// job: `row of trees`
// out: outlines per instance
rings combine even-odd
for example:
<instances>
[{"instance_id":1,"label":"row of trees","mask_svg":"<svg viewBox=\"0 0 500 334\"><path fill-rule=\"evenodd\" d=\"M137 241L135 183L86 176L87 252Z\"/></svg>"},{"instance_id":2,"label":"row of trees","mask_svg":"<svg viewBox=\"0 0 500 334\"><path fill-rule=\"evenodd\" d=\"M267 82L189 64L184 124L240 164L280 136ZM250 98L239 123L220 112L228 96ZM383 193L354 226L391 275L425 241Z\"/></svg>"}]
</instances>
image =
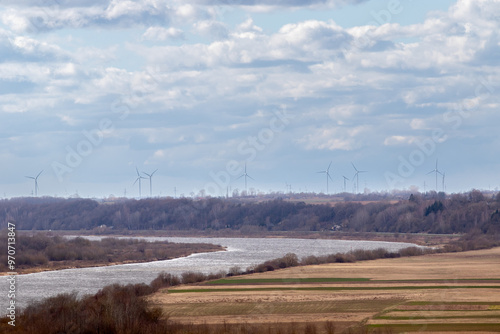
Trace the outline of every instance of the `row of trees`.
<instances>
[{"instance_id":1,"label":"row of trees","mask_svg":"<svg viewBox=\"0 0 500 334\"><path fill-rule=\"evenodd\" d=\"M494 197L485 197L480 191L473 191L469 193L453 195L447 198L437 195L433 198L423 197L419 194L411 195L409 199L396 202L390 201L360 202L338 202L334 205L322 204L309 204L278 199L260 202L245 202L235 199L226 199L212 198L195 200L186 198L180 199L165 198L161 199L127 200L110 203L101 203L88 199L16 199L0 201L0 220L5 221L16 221L18 229L35 230L73 230L103 228L118 230L218 230L230 229L245 232L288 231L326 231L337 230L363 232L424 233L466 233L473 230L479 230L485 233L500 233L500 194Z\"/></svg>"}]
</instances>

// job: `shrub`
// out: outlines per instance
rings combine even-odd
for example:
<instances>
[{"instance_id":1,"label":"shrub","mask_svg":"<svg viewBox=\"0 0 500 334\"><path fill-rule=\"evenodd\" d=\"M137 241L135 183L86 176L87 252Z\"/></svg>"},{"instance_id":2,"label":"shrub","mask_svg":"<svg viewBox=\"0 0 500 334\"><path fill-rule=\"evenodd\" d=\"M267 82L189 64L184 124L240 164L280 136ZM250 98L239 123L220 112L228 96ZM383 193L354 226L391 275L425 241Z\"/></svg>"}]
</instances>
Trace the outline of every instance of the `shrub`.
<instances>
[{"instance_id":1,"label":"shrub","mask_svg":"<svg viewBox=\"0 0 500 334\"><path fill-rule=\"evenodd\" d=\"M406 247L408 248L401 249L399 252L400 255L404 257L416 256L423 255L424 253L423 249L416 247Z\"/></svg>"},{"instance_id":2,"label":"shrub","mask_svg":"<svg viewBox=\"0 0 500 334\"><path fill-rule=\"evenodd\" d=\"M167 288L172 286L176 286L181 284L181 281L179 277L168 273L162 272L150 283L150 284L155 292L156 291L162 288Z\"/></svg>"},{"instance_id":3,"label":"shrub","mask_svg":"<svg viewBox=\"0 0 500 334\"><path fill-rule=\"evenodd\" d=\"M301 265L315 265L320 264L320 262L319 258L313 255L309 256L308 256L301 259Z\"/></svg>"},{"instance_id":4,"label":"shrub","mask_svg":"<svg viewBox=\"0 0 500 334\"><path fill-rule=\"evenodd\" d=\"M201 282L207 280L207 275L204 274L200 272L196 272L188 271L190 272L186 272L182 273L181 277L182 279L181 280L183 284L189 284Z\"/></svg>"},{"instance_id":5,"label":"shrub","mask_svg":"<svg viewBox=\"0 0 500 334\"><path fill-rule=\"evenodd\" d=\"M296 254L292 253L287 253L283 258L282 256L280 266L282 268L281 263L284 264L284 268L298 266L299 264L298 258Z\"/></svg>"},{"instance_id":6,"label":"shrub","mask_svg":"<svg viewBox=\"0 0 500 334\"><path fill-rule=\"evenodd\" d=\"M230 276L236 276L242 274L242 271L240 267L238 266L234 266L230 268L228 274Z\"/></svg>"}]
</instances>

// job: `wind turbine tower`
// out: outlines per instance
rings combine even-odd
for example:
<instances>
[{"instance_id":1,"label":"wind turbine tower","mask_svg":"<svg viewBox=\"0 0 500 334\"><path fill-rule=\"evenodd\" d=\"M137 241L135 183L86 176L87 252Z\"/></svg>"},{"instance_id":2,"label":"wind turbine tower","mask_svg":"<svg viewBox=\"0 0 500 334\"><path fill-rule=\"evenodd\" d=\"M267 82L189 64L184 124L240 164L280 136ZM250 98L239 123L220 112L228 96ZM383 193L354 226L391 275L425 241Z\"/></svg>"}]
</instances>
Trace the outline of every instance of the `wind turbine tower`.
<instances>
[{"instance_id":1,"label":"wind turbine tower","mask_svg":"<svg viewBox=\"0 0 500 334\"><path fill-rule=\"evenodd\" d=\"M40 171L36 177L26 176L26 178L33 179L34 181L34 192L36 198L38 194L38 188L39 190L38 183L38 177L42 174L43 170L41 171Z\"/></svg>"},{"instance_id":2,"label":"wind turbine tower","mask_svg":"<svg viewBox=\"0 0 500 334\"><path fill-rule=\"evenodd\" d=\"M442 186L443 192L446 192L445 181L445 172L443 172L442 175Z\"/></svg>"},{"instance_id":3,"label":"wind turbine tower","mask_svg":"<svg viewBox=\"0 0 500 334\"><path fill-rule=\"evenodd\" d=\"M438 159L436 159L436 162L435 169L427 173L427 175L434 173L435 173L435 185L436 193L438 190L438 174L444 175L438 170Z\"/></svg>"},{"instance_id":4,"label":"wind turbine tower","mask_svg":"<svg viewBox=\"0 0 500 334\"><path fill-rule=\"evenodd\" d=\"M332 161L331 161L328 167L325 171L320 171L316 173L324 173L326 176L326 194L330 193L329 192L329 179L333 181L333 180L330 175L329 171L332 163Z\"/></svg>"},{"instance_id":5,"label":"wind turbine tower","mask_svg":"<svg viewBox=\"0 0 500 334\"><path fill-rule=\"evenodd\" d=\"M343 175L344 183L344 192L347 192L346 183L346 181L350 180L346 177L344 176Z\"/></svg>"},{"instance_id":6,"label":"wind turbine tower","mask_svg":"<svg viewBox=\"0 0 500 334\"><path fill-rule=\"evenodd\" d=\"M150 185L150 197L152 197L152 178L154 174L155 174L158 169L157 169L150 174L143 172L142 173L148 176Z\"/></svg>"},{"instance_id":7,"label":"wind turbine tower","mask_svg":"<svg viewBox=\"0 0 500 334\"><path fill-rule=\"evenodd\" d=\"M367 171L358 170L352 162L351 163L355 171L355 173L353 177L353 179L356 178L356 192L359 193L359 173L366 173Z\"/></svg>"},{"instance_id":8,"label":"wind turbine tower","mask_svg":"<svg viewBox=\"0 0 500 334\"><path fill-rule=\"evenodd\" d=\"M142 196L141 189L141 179L145 179L145 177L141 176L136 166L137 178L134 183L133 185L135 185L138 181L139 185L139 198L143 197Z\"/></svg>"},{"instance_id":9,"label":"wind turbine tower","mask_svg":"<svg viewBox=\"0 0 500 334\"><path fill-rule=\"evenodd\" d=\"M255 181L255 179L253 179L249 174L248 176L247 169L247 165L245 162L244 174L243 174L236 179L237 180L243 177L244 177L245 181L245 192L247 192L247 178L251 178L250 179Z\"/></svg>"}]
</instances>

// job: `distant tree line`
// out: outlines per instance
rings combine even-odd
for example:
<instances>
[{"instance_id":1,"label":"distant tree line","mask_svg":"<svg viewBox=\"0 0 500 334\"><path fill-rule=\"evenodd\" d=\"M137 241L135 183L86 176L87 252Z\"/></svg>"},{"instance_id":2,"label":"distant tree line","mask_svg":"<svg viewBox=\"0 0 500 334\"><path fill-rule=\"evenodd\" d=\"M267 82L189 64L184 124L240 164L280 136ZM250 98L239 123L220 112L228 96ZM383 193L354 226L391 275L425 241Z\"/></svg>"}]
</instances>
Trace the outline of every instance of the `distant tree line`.
<instances>
[{"instance_id":1,"label":"distant tree line","mask_svg":"<svg viewBox=\"0 0 500 334\"><path fill-rule=\"evenodd\" d=\"M242 232L289 231L331 231L338 230L350 232L432 233L442 234L465 233L473 231L490 234L500 234L500 193L495 196L486 196L479 191L475 190L464 194L457 194L446 197L440 194L431 197L413 193L408 199L395 202L386 200L382 201L366 202L354 201L338 202L334 205L293 202L280 199L261 201L244 201L236 199L209 198L196 200L187 198L176 199L168 198L133 200L118 200L114 202L100 202L89 199L24 198L0 201L0 221L15 221L18 229L31 230L88 230L101 228L116 230L196 230L201 231L238 230Z\"/></svg>"}]
</instances>

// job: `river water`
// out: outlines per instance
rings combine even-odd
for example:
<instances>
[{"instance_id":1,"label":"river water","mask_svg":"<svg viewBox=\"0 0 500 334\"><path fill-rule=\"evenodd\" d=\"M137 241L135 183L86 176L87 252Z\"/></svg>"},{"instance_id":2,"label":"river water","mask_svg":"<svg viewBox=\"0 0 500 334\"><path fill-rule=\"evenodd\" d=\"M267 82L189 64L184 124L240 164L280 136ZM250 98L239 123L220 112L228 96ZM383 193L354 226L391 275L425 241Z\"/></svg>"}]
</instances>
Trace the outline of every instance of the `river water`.
<instances>
[{"instance_id":1,"label":"river water","mask_svg":"<svg viewBox=\"0 0 500 334\"><path fill-rule=\"evenodd\" d=\"M307 239L277 238L195 238L173 237L145 237L149 241L162 241L193 243L209 243L223 245L228 250L216 252L195 254L186 257L169 260L144 263L118 265L102 267L71 269L22 275L16 276L16 306L21 307L26 306L29 302L56 295L75 291L80 295L96 293L103 286L115 283L127 284L132 283L149 283L162 271L178 275L187 271L200 271L206 273L215 272L237 266L244 270L250 266L294 252L299 258L311 255L323 255L359 249L369 250L383 247L389 251L396 251L403 248L417 245L406 243L383 242L373 241L358 241ZM4 277L0 290L5 292L0 294L0 307L4 311L8 304L7 292L8 288L8 279ZM101 237L87 237L96 240Z\"/></svg>"}]
</instances>

